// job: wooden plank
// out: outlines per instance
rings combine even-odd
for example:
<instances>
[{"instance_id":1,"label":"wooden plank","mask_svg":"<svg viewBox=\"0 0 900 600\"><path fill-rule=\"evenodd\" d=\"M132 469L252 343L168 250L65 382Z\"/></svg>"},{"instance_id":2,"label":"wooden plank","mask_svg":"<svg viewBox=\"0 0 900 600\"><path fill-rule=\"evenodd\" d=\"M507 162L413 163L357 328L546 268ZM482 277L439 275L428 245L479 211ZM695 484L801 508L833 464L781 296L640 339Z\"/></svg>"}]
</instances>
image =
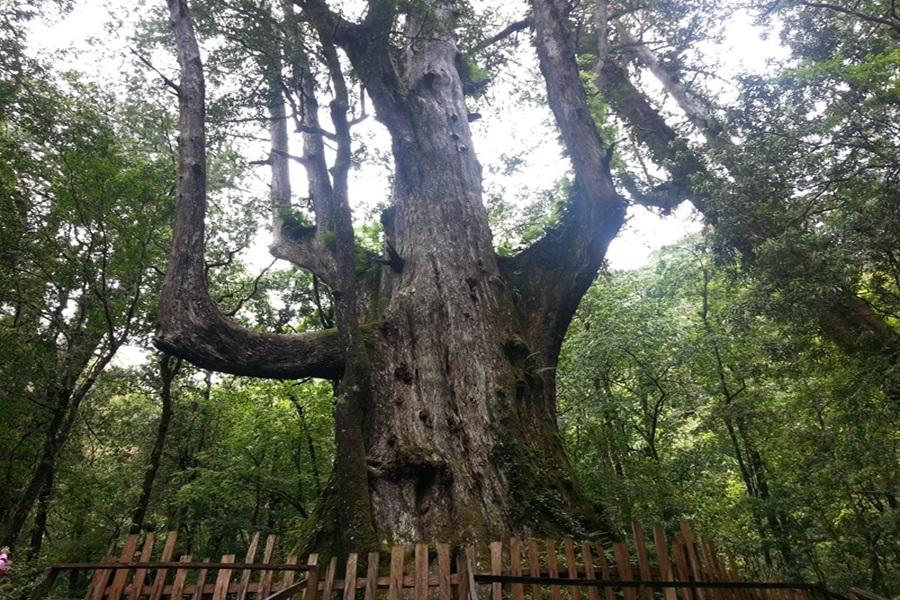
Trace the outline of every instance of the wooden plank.
<instances>
[{"instance_id":1,"label":"wooden plank","mask_svg":"<svg viewBox=\"0 0 900 600\"><path fill-rule=\"evenodd\" d=\"M564 540L564 545L566 557L568 576L573 579L578 578L578 567L576 561L573 539L567 536ZM580 590L577 586L570 589L570 596L571 600L580 600Z\"/></svg>"},{"instance_id":2,"label":"wooden plank","mask_svg":"<svg viewBox=\"0 0 900 600\"><path fill-rule=\"evenodd\" d=\"M332 557L327 567L322 596L323 600L332 600L331 596L334 589L334 583L337 567L337 557Z\"/></svg>"},{"instance_id":3,"label":"wooden plank","mask_svg":"<svg viewBox=\"0 0 900 600\"><path fill-rule=\"evenodd\" d=\"M204 588L208 572L208 569L200 569L198 573L197 579L196 583L194 587L194 593L191 600L202 600L204 592ZM202 562L209 562L208 558Z\"/></svg>"},{"instance_id":4,"label":"wooden plank","mask_svg":"<svg viewBox=\"0 0 900 600\"><path fill-rule=\"evenodd\" d=\"M668 551L668 542L663 524L659 523L653 523L653 530L654 542L656 553L657 561L659 568L661 581L674 581L671 564ZM663 588L663 593L665 600L677 600L677 597L675 588Z\"/></svg>"},{"instance_id":5,"label":"wooden plank","mask_svg":"<svg viewBox=\"0 0 900 600\"><path fill-rule=\"evenodd\" d=\"M119 600L125 587L129 574L129 570L125 569L116 572L108 591L108 596L109 600ZM135 534L127 536L118 562L123 563L130 563L134 561L134 555L137 549L139 536Z\"/></svg>"},{"instance_id":6,"label":"wooden plank","mask_svg":"<svg viewBox=\"0 0 900 600\"><path fill-rule=\"evenodd\" d=\"M640 579L644 581L652 581L651 570L646 545L644 532L641 525L637 520L632 520L632 530L639 569ZM653 593L652 588L643 587L638 590L640 595L643 600L653 600Z\"/></svg>"},{"instance_id":7,"label":"wooden plank","mask_svg":"<svg viewBox=\"0 0 900 600\"><path fill-rule=\"evenodd\" d=\"M714 555L711 551L708 541L705 538L697 537L697 545L699 546L701 563L699 568L701 575L705 581L721 581ZM705 591L708 595L717 600L730 600L731 596L730 590L713 588Z\"/></svg>"},{"instance_id":8,"label":"wooden plank","mask_svg":"<svg viewBox=\"0 0 900 600\"><path fill-rule=\"evenodd\" d=\"M285 571L278 589L282 590L292 585L293 585L295 577L295 571ZM290 555L285 559L285 564L292 565L296 565L299 561L299 557L296 555Z\"/></svg>"},{"instance_id":9,"label":"wooden plank","mask_svg":"<svg viewBox=\"0 0 900 600\"><path fill-rule=\"evenodd\" d=\"M545 548L547 556L548 577L553 578L559 577L558 561L556 553L557 540L547 539L545 542ZM561 590L559 585L550 585L551 600L561 600Z\"/></svg>"},{"instance_id":10,"label":"wooden plank","mask_svg":"<svg viewBox=\"0 0 900 600\"><path fill-rule=\"evenodd\" d=\"M241 574L239 586L236 592L236 600L245 600L248 592L252 571L244 569ZM244 563L254 563L260 536L260 532L255 532L252 536L245 556Z\"/></svg>"},{"instance_id":11,"label":"wooden plank","mask_svg":"<svg viewBox=\"0 0 900 600\"><path fill-rule=\"evenodd\" d=\"M415 600L427 600L429 584L428 578L429 572L428 545L419 543L415 545L414 558L415 562L414 597Z\"/></svg>"},{"instance_id":12,"label":"wooden plank","mask_svg":"<svg viewBox=\"0 0 900 600\"><path fill-rule=\"evenodd\" d=\"M188 573L188 569L177 569L174 578L170 594L170 600L182 600L182 598ZM182 555L178 561L190 563L192 559L192 555Z\"/></svg>"},{"instance_id":13,"label":"wooden plank","mask_svg":"<svg viewBox=\"0 0 900 600\"><path fill-rule=\"evenodd\" d=\"M151 589L148 595L148 600L160 600L168 573L168 569L159 569L157 572L152 584ZM170 562L174 553L177 538L177 531L169 531L166 536L166 540L160 558L162 562Z\"/></svg>"},{"instance_id":14,"label":"wooden plank","mask_svg":"<svg viewBox=\"0 0 900 600\"><path fill-rule=\"evenodd\" d=\"M540 577L541 575L538 546L536 541L532 539L528 541L527 550L528 548L529 574L532 577ZM538 584L533 584L531 587L532 600L542 600L543 596L542 587Z\"/></svg>"},{"instance_id":15,"label":"wooden plank","mask_svg":"<svg viewBox=\"0 0 900 600\"><path fill-rule=\"evenodd\" d=\"M589 580L596 580L596 574L594 569L593 560L589 544L583 543L581 547L585 578ZM588 592L589 600L599 600L598 588L594 587L589 587Z\"/></svg>"},{"instance_id":16,"label":"wooden plank","mask_svg":"<svg viewBox=\"0 0 900 600\"><path fill-rule=\"evenodd\" d=\"M497 541L489 543L489 549L492 575L502 575L502 542ZM500 582L496 582L491 584L491 596L492 600L502 600L502 586Z\"/></svg>"},{"instance_id":17,"label":"wooden plank","mask_svg":"<svg viewBox=\"0 0 900 600\"><path fill-rule=\"evenodd\" d=\"M608 581L612 580L610 567L606 552L601 542L597 542L595 546L597 557L597 561L600 567L603 580ZM604 594L605 600L614 600L614 589L609 586L604 587Z\"/></svg>"},{"instance_id":18,"label":"wooden plank","mask_svg":"<svg viewBox=\"0 0 900 600\"><path fill-rule=\"evenodd\" d=\"M257 599L262 600L269 596L271 592L273 576L275 574L271 571L261 571L259 579L259 586L257 592ZM270 564L273 558L277 537L273 534L267 536L262 562L264 564Z\"/></svg>"},{"instance_id":19,"label":"wooden plank","mask_svg":"<svg viewBox=\"0 0 900 600\"><path fill-rule=\"evenodd\" d=\"M452 588L450 550L449 544L439 542L436 546L437 550L438 568L438 582L439 600L451 600Z\"/></svg>"},{"instance_id":20,"label":"wooden plank","mask_svg":"<svg viewBox=\"0 0 900 600\"><path fill-rule=\"evenodd\" d=\"M466 559L466 551L456 554L456 591L458 600L469 600L469 563Z\"/></svg>"},{"instance_id":21,"label":"wooden plank","mask_svg":"<svg viewBox=\"0 0 900 600\"><path fill-rule=\"evenodd\" d=\"M684 540L683 542L689 567L695 581L700 582L704 580L700 571L700 567L695 548L696 537L691 530L687 521L681 521L681 529ZM703 589L697 588L694 595L700 600L703 600L707 594Z\"/></svg>"},{"instance_id":22,"label":"wooden plank","mask_svg":"<svg viewBox=\"0 0 900 600\"><path fill-rule=\"evenodd\" d=\"M307 583L302 596L304 600L315 600L318 592L319 578L319 573L317 568L311 568L307 573ZM318 567L318 553L311 553L307 558L306 566L313 567Z\"/></svg>"},{"instance_id":23,"label":"wooden plank","mask_svg":"<svg viewBox=\"0 0 900 600\"><path fill-rule=\"evenodd\" d=\"M147 573L147 569L137 569L132 580L130 592L129 596L131 600L138 600L142 594L143 588ZM140 562L149 562L152 557L152 553L156 538L155 533L151 532L146 535L142 550L139 558Z\"/></svg>"},{"instance_id":24,"label":"wooden plank","mask_svg":"<svg viewBox=\"0 0 900 600\"><path fill-rule=\"evenodd\" d=\"M469 545L466 549L466 567L467 587L468 593L467 600L478 600L478 593L474 576L476 569L476 552L474 546Z\"/></svg>"},{"instance_id":25,"label":"wooden plank","mask_svg":"<svg viewBox=\"0 0 900 600\"><path fill-rule=\"evenodd\" d=\"M112 570L100 569L95 570L85 598L88 600L101 600L105 593L107 584L112 573ZM102 563L113 563L117 560L115 556L109 555L105 555L101 560Z\"/></svg>"},{"instance_id":26,"label":"wooden plank","mask_svg":"<svg viewBox=\"0 0 900 600\"><path fill-rule=\"evenodd\" d=\"M510 539L509 551L510 555L510 574L514 576L522 576L522 549L521 540L515 536ZM514 583L511 587L511 600L524 600L524 586L520 583Z\"/></svg>"},{"instance_id":27,"label":"wooden plank","mask_svg":"<svg viewBox=\"0 0 900 600\"><path fill-rule=\"evenodd\" d=\"M682 534L677 534L673 540L672 547L672 553L674 561L676 579L679 581L689 581L691 580L684 547ZM685 600L693 600L693 591L689 588L681 588L682 598Z\"/></svg>"},{"instance_id":28,"label":"wooden plank","mask_svg":"<svg viewBox=\"0 0 900 600\"><path fill-rule=\"evenodd\" d=\"M355 553L350 553L347 558L344 581L345 583L343 594L343 600L355 600L355 596L357 573L357 569L358 555Z\"/></svg>"},{"instance_id":29,"label":"wooden plank","mask_svg":"<svg viewBox=\"0 0 900 600\"><path fill-rule=\"evenodd\" d=\"M219 569L215 583L212 600L225 600L227 594L232 572L232 569ZM221 562L224 563L235 563L236 555L232 554L222 555Z\"/></svg>"},{"instance_id":30,"label":"wooden plank","mask_svg":"<svg viewBox=\"0 0 900 600\"><path fill-rule=\"evenodd\" d=\"M364 600L375 600L378 580L378 571L380 555L379 552L369 552L367 558L368 562L367 569L366 582Z\"/></svg>"},{"instance_id":31,"label":"wooden plank","mask_svg":"<svg viewBox=\"0 0 900 600\"><path fill-rule=\"evenodd\" d=\"M389 578L389 587L388 596L389 600L402 600L402 594L404 570L405 551L405 547L397 545L391 548L391 552Z\"/></svg>"},{"instance_id":32,"label":"wooden plank","mask_svg":"<svg viewBox=\"0 0 900 600\"><path fill-rule=\"evenodd\" d=\"M614 554L619 581L633 581L634 577L630 562L630 557L628 548L626 542L616 542L613 544ZM637 595L634 587L623 587L623 596L625 600L636 600Z\"/></svg>"}]
</instances>

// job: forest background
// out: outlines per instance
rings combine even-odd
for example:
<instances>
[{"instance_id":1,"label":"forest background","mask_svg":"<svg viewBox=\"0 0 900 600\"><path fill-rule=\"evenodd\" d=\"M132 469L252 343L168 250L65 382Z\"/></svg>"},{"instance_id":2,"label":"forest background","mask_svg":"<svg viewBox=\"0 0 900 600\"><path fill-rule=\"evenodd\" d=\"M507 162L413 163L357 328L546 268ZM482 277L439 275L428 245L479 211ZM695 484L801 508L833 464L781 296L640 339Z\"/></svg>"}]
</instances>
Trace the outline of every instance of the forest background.
<instances>
[{"instance_id":1,"label":"forest background","mask_svg":"<svg viewBox=\"0 0 900 600\"><path fill-rule=\"evenodd\" d=\"M707 162L689 173L687 198L706 206L706 226L656 253L643 268L603 271L582 302L564 343L558 378L558 423L580 485L615 528L626 530L631 519L676 525L685 518L737 558L746 572L823 581L836 590L859 585L888 595L900 593L900 495L897 334L900 323L900 57L897 8L891 1L742 3L659 0L615 6L653 54L629 53L627 42L613 48L655 93L653 103L690 150L704 149ZM300 538L330 474L334 450L332 385L324 381L268 381L214 374L152 350L157 298L166 260L174 199L176 105L162 78L174 78L172 43L163 9L146 11L128 42L130 65L112 84L60 66L73 59L35 54L27 35L36 21L63 18L71 5L4 1L0 25L0 218L0 518L3 543L15 543L16 574L1 585L26 587L38 568L48 562L98 558L127 531L178 529L197 554L216 554L243 547L257 529ZM224 311L249 327L284 332L330 327L334 303L326 286L304 271L260 262L268 190L253 179L265 150L265 116L254 113L257 72L240 68L237 51L254 32L242 24L266 3L210 0L193 4L209 52L212 198L207 259L212 294ZM533 159L538 144L510 145L486 161L494 242L501 255L527 245L560 218L569 174L553 133L526 23L498 40L493 34L528 17L525 5L510 13L475 4L460 35L473 91L469 102L489 126L508 127L513 106L538 120L525 126L551 153ZM593 88L593 117L614 146L613 173L635 203L660 190L663 173L646 159L655 152L598 86ZM741 72L715 54L729 22L749 17L780 40L778 55L762 71ZM389 159L373 122L356 134L357 186L384 191ZM850 290L880 320L875 333L843 335L826 308L836 290ZM357 208L357 237L374 249L381 245L376 203ZM597 4L575 4L571 18L575 26L593 26ZM667 162L670 173L684 166L684 155Z\"/></svg>"}]
</instances>

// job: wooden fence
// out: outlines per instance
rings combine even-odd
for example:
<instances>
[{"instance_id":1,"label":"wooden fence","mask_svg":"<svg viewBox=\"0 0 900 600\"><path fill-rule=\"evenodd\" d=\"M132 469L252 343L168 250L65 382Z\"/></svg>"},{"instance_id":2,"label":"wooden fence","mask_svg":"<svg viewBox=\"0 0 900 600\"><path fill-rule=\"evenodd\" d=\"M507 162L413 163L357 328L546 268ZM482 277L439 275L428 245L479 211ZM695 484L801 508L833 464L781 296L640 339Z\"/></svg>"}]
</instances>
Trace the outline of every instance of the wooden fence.
<instances>
[{"instance_id":1,"label":"wooden fence","mask_svg":"<svg viewBox=\"0 0 900 600\"><path fill-rule=\"evenodd\" d=\"M254 534L240 564L234 554L223 555L218 563L183 555L173 562L178 532L168 532L157 556L155 548L157 537L150 532L142 542L137 535L127 536L118 556L107 556L99 563L77 563L53 565L32 595L32 600L45 600L50 594L58 575L63 571L90 570L92 574L85 600L244 600L402 600L479 600L619 600L807 600L827 593L824 589L803 583L747 582L740 578L734 565L723 561L711 541L696 536L685 522L670 543L662 526L654 524L650 540L639 523L633 523L631 540L612 543L513 539L480 547L452 548L449 544L394 546L389 553L350 554L340 561L336 557L320 566L318 554L311 554L302 562L296 554L277 559L277 537L269 534L260 548L261 534Z\"/></svg>"}]
</instances>

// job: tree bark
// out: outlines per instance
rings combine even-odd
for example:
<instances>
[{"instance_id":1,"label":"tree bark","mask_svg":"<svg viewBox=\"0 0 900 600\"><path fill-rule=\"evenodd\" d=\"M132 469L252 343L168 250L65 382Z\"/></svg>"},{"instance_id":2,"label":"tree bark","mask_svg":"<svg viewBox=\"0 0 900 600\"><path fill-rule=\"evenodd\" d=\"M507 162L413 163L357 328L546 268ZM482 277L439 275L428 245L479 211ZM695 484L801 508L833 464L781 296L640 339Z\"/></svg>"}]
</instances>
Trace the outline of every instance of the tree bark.
<instances>
[{"instance_id":1,"label":"tree bark","mask_svg":"<svg viewBox=\"0 0 900 600\"><path fill-rule=\"evenodd\" d=\"M205 202L203 72L185 1L169 0L183 74L180 89L181 128L179 193L173 248L162 299L160 345L185 358L223 370L261 376L341 376L335 412L337 456L333 477L312 519L311 544L335 550L371 546L379 542L492 539L514 533L565 532L582 534L604 528L573 483L555 424L554 373L561 341L578 301L595 276L609 242L624 221L624 202L614 191L608 171L597 174L588 167L607 155L594 125L580 105L569 111L566 102L585 102L584 93L559 90L560 82L548 79L548 88L558 101L558 115L577 173L568 212L539 244L500 269L481 196L481 168L474 153L453 32L454 11L447 2L423 2L407 8L403 48L391 47L397 4L375 1L361 23L346 22L321 0L298 0L303 16L316 30L335 93L330 109L338 148L322 217L317 210L317 229L327 216L326 230L334 233L334 269L329 282L334 290L338 331L335 344L325 349L321 334L303 339L269 336L245 351L248 335L222 319L209 299L201 275ZM375 300L368 309L377 321L366 336L360 324L360 290L346 182L350 144L346 94L335 47L344 50L391 136L395 167L391 208L383 215L387 260L380 266ZM556 45L552 60L577 76L574 53L567 45ZM325 355L342 369L321 369L320 355ZM308 175L316 166L305 156ZM231 344L236 350L220 351L221 344Z\"/></svg>"},{"instance_id":2,"label":"tree bark","mask_svg":"<svg viewBox=\"0 0 900 600\"><path fill-rule=\"evenodd\" d=\"M37 509L35 512L33 528L31 532L28 556L30 560L37 558L41 551L46 533L49 519L49 512L54 478L52 469L48 474L37 500Z\"/></svg>"}]
</instances>

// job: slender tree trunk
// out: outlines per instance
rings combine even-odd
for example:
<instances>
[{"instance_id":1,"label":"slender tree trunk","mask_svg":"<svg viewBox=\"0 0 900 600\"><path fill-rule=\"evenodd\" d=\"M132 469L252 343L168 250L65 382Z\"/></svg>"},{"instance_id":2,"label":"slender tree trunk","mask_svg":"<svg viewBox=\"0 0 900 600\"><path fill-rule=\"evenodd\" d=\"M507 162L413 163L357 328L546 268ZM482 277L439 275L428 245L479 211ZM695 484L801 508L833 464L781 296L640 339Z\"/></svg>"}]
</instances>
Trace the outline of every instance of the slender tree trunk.
<instances>
[{"instance_id":1,"label":"slender tree trunk","mask_svg":"<svg viewBox=\"0 0 900 600\"><path fill-rule=\"evenodd\" d=\"M48 475L39 495L35 513L29 548L29 559L34 559L38 557L41 551L44 539L47 532L47 528L49 517L49 510L54 478L52 469Z\"/></svg>"},{"instance_id":2,"label":"slender tree trunk","mask_svg":"<svg viewBox=\"0 0 900 600\"><path fill-rule=\"evenodd\" d=\"M181 366L181 360L169 355L163 355L160 360L159 368L161 412L153 447L151 450L141 487L141 491L131 517L130 534L139 533L143 525L149 505L157 473L159 469L173 413L172 383Z\"/></svg>"},{"instance_id":3,"label":"slender tree trunk","mask_svg":"<svg viewBox=\"0 0 900 600\"><path fill-rule=\"evenodd\" d=\"M40 454L35 464L27 484L15 504L8 513L0 540L0 545L14 546L35 504L50 480L57 460L76 420L79 403L67 391L55 390L52 394L55 408L46 432Z\"/></svg>"}]
</instances>

